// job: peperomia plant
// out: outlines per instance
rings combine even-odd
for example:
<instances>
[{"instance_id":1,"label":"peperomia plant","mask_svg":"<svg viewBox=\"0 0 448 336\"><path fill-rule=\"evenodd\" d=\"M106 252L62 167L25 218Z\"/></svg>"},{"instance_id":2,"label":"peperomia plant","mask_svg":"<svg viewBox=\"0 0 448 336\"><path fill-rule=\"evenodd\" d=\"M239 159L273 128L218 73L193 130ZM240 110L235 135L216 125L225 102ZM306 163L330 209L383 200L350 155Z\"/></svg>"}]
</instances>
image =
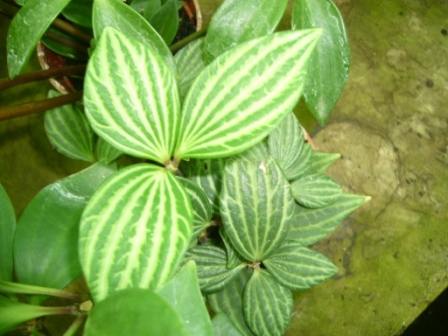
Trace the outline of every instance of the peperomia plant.
<instances>
[{"instance_id":1,"label":"peperomia plant","mask_svg":"<svg viewBox=\"0 0 448 336\"><path fill-rule=\"evenodd\" d=\"M288 1L225 1L212 20L206 37L193 41L173 57L159 36L145 19L119 0L94 0L92 25L96 41L84 80L83 111L75 105L46 112L45 123L50 142L61 152L73 158L95 161L94 132L100 137L96 155L99 161L86 170L62 180L42 190L24 212L15 231L14 217L5 193L0 193L2 230L9 239L2 247L2 257L10 261L2 266L0 290L10 298L0 297L0 331L4 331L21 322L47 314L67 313L78 316L66 334L70 335L87 318L84 335L122 334L132 335L281 335L287 329L292 312L292 291L307 289L334 275L337 269L326 257L308 247L327 235L350 213L370 198L344 193L337 183L322 173L340 156L314 151L305 139L304 131L292 110L304 92L307 103L316 105L315 116L323 124L336 100L334 95L326 98L326 79L339 93L347 74L348 46L332 43L345 35L340 15L330 0L318 5L311 1L295 0L292 26L306 29L274 33ZM49 288L63 288L82 274L86 281L91 297ZM76 300L80 303L64 307L40 307L48 294ZM141 158L144 162L117 168L113 161L122 153ZM14 293L36 294L27 298L30 305L15 301ZM200 290L216 314L211 322L208 316ZM11 249L18 283L12 283ZM237 16L245 22L235 27L229 19ZM327 73L320 68L331 63L333 72ZM49 241L56 242L36 254ZM323 29L306 26L317 22ZM341 63L334 54L343 55ZM317 78L309 80L309 71ZM339 26L327 20L338 20Z\"/></svg>"}]
</instances>

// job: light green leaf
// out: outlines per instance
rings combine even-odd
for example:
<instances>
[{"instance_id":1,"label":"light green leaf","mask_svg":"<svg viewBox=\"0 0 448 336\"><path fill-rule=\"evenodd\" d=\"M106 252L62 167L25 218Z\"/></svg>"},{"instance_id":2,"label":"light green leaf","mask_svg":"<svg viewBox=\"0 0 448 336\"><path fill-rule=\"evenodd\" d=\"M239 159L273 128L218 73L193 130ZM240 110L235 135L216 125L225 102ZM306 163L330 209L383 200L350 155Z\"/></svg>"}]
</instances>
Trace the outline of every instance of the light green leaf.
<instances>
[{"instance_id":1,"label":"light green leaf","mask_svg":"<svg viewBox=\"0 0 448 336\"><path fill-rule=\"evenodd\" d=\"M14 241L14 254L15 268L18 280L23 283L55 288L64 288L82 274L78 256L79 222L83 211L91 196L108 177L115 173L116 165L107 166L103 164L95 164L84 170L50 185L40 191L28 205L19 220Z\"/></svg>"},{"instance_id":2,"label":"light green leaf","mask_svg":"<svg viewBox=\"0 0 448 336\"><path fill-rule=\"evenodd\" d=\"M317 173L304 176L299 179L294 181L291 185L291 189L294 197L298 203L308 208L320 208L328 205L336 201L342 193L342 190L338 183L324 174Z\"/></svg>"},{"instance_id":3,"label":"light green leaf","mask_svg":"<svg viewBox=\"0 0 448 336\"><path fill-rule=\"evenodd\" d=\"M14 210L10 200L3 186L0 183L0 280L8 281L12 281L13 277L13 241L16 228L16 220Z\"/></svg>"},{"instance_id":4,"label":"light green leaf","mask_svg":"<svg viewBox=\"0 0 448 336\"><path fill-rule=\"evenodd\" d=\"M252 336L253 334L246 323L243 311L243 294L247 283L252 273L252 269L246 269L241 272L222 290L216 293L207 296L209 302L214 312L218 313L223 312L244 336Z\"/></svg>"},{"instance_id":5,"label":"light green leaf","mask_svg":"<svg viewBox=\"0 0 448 336\"><path fill-rule=\"evenodd\" d=\"M237 0L225 0L213 16L209 25L205 43L204 55L208 63L221 54L230 48L243 42L270 34L274 31L283 15L288 1L286 0L278 0L274 1L268 0L247 0L243 1Z\"/></svg>"},{"instance_id":6,"label":"light green leaf","mask_svg":"<svg viewBox=\"0 0 448 336\"><path fill-rule=\"evenodd\" d=\"M323 28L324 32L310 61L309 66L309 75L304 90L305 101L311 112L318 122L322 125L326 123L331 112L342 91L348 76L350 60L350 52L346 33L342 17L338 9L331 0L324 0L320 1L310 0L295 0L293 9L292 20L292 25L293 29Z\"/></svg>"},{"instance_id":7,"label":"light green leaf","mask_svg":"<svg viewBox=\"0 0 448 336\"><path fill-rule=\"evenodd\" d=\"M310 162L309 171L311 173L324 173L326 170L328 168L337 160L341 158L341 155L337 153L325 153L317 151L312 151L312 154Z\"/></svg>"},{"instance_id":8,"label":"light green leaf","mask_svg":"<svg viewBox=\"0 0 448 336\"><path fill-rule=\"evenodd\" d=\"M305 78L308 59L320 35L320 30L308 30L299 32L281 32L242 44L221 55L205 68L195 81L186 98L183 106L180 133L175 152L175 158L216 158L229 156L242 152L259 142L276 127L298 101Z\"/></svg>"},{"instance_id":9,"label":"light green leaf","mask_svg":"<svg viewBox=\"0 0 448 336\"><path fill-rule=\"evenodd\" d=\"M95 301L101 301L112 293L122 289L134 287L157 289L169 280L176 270L188 246L192 231L192 211L189 196L176 177L164 168L148 164L137 164L122 169L105 183L93 196L86 208L81 219L79 246L81 263L86 279Z\"/></svg>"},{"instance_id":10,"label":"light green leaf","mask_svg":"<svg viewBox=\"0 0 448 336\"><path fill-rule=\"evenodd\" d=\"M219 230L219 233L224 244L226 249L227 261L227 267L228 269L232 269L244 263L244 258L240 256L233 246L228 236L224 227L225 226L221 226Z\"/></svg>"},{"instance_id":11,"label":"light green leaf","mask_svg":"<svg viewBox=\"0 0 448 336\"><path fill-rule=\"evenodd\" d=\"M96 148L98 159L98 161L103 162L107 164L117 160L119 157L123 155L123 153L107 142L107 141L100 137L98 137L98 142L97 140Z\"/></svg>"},{"instance_id":12,"label":"light green leaf","mask_svg":"<svg viewBox=\"0 0 448 336\"><path fill-rule=\"evenodd\" d=\"M111 28L105 28L100 40L89 63L84 84L84 99L86 114L95 132L116 148L128 154L153 160L162 164L170 160L176 136L180 109L176 84L173 74L160 57L151 49Z\"/></svg>"},{"instance_id":13,"label":"light green leaf","mask_svg":"<svg viewBox=\"0 0 448 336\"><path fill-rule=\"evenodd\" d=\"M65 7L62 13L68 20L78 25L89 28L92 28L92 9L94 1L92 0L71 0L69 4Z\"/></svg>"},{"instance_id":14,"label":"light green leaf","mask_svg":"<svg viewBox=\"0 0 448 336\"><path fill-rule=\"evenodd\" d=\"M221 215L226 232L236 250L247 260L252 262L261 261L280 247L288 232L289 224L293 218L294 206L295 202L292 196L289 183L285 178L280 168L271 157L263 161L228 161L225 170L223 180L223 189L221 193Z\"/></svg>"},{"instance_id":15,"label":"light green leaf","mask_svg":"<svg viewBox=\"0 0 448 336\"><path fill-rule=\"evenodd\" d=\"M136 40L148 47L156 53L163 59L171 70L176 74L176 66L172 55L168 47L164 41L160 36L144 18L127 5L120 0L95 0L93 8L93 24L94 34L97 40L106 27L111 27L119 31L128 37ZM145 67L148 63L135 63L134 66ZM149 71L146 68L145 72Z\"/></svg>"},{"instance_id":16,"label":"light green leaf","mask_svg":"<svg viewBox=\"0 0 448 336\"><path fill-rule=\"evenodd\" d=\"M20 9L14 17L9 27L7 41L7 58L9 77L13 78L21 74L31 55L34 51L39 40L50 25L62 10L71 0L55 0L42 2L41 0L28 0L24 6Z\"/></svg>"},{"instance_id":17,"label":"light green leaf","mask_svg":"<svg viewBox=\"0 0 448 336\"><path fill-rule=\"evenodd\" d=\"M172 305L172 306L181 317L188 332L193 336L212 336L213 334L211 322L201 294L196 273L196 267L194 262L188 262L170 281L157 291L158 296L159 295Z\"/></svg>"},{"instance_id":18,"label":"light green leaf","mask_svg":"<svg viewBox=\"0 0 448 336\"><path fill-rule=\"evenodd\" d=\"M84 336L113 335L153 335L176 336L191 336L178 313L163 299L158 295L149 290L134 288L130 288L116 293L95 305L89 314L85 327Z\"/></svg>"},{"instance_id":19,"label":"light green leaf","mask_svg":"<svg viewBox=\"0 0 448 336\"><path fill-rule=\"evenodd\" d=\"M367 196L360 196L347 193L342 193L334 203L325 207L317 209L305 209L297 206L294 216L294 220L291 224L288 239L298 240L302 245L307 246L313 244L326 236L338 226L342 220L359 207L371 199Z\"/></svg>"},{"instance_id":20,"label":"light green leaf","mask_svg":"<svg viewBox=\"0 0 448 336\"><path fill-rule=\"evenodd\" d=\"M283 335L290 322L293 300L291 291L288 289L279 285L268 272L263 269L255 270L246 286L244 293L244 313L247 323L256 335L263 335L278 336Z\"/></svg>"},{"instance_id":21,"label":"light green leaf","mask_svg":"<svg viewBox=\"0 0 448 336\"><path fill-rule=\"evenodd\" d=\"M230 320L224 313L220 312L213 317L212 321L213 331L213 335L216 336L243 336L240 332Z\"/></svg>"},{"instance_id":22,"label":"light green leaf","mask_svg":"<svg viewBox=\"0 0 448 336\"><path fill-rule=\"evenodd\" d=\"M50 143L62 154L73 159L81 160L91 162L95 161L93 150L94 146L94 133L86 117L79 107L75 104L68 104L46 111L44 119L45 130ZM54 91L50 90L47 98L54 98L62 95Z\"/></svg>"},{"instance_id":23,"label":"light green leaf","mask_svg":"<svg viewBox=\"0 0 448 336\"><path fill-rule=\"evenodd\" d=\"M258 143L243 152L240 153L232 157L232 159L241 160L255 161L256 160L265 160L269 155L268 149L264 141L265 140L263 140Z\"/></svg>"},{"instance_id":24,"label":"light green leaf","mask_svg":"<svg viewBox=\"0 0 448 336\"><path fill-rule=\"evenodd\" d=\"M296 291L310 288L334 275L338 271L335 265L323 255L304 246L298 241L286 239L283 244L276 252L263 262L269 272L275 280L283 286Z\"/></svg>"},{"instance_id":25,"label":"light green leaf","mask_svg":"<svg viewBox=\"0 0 448 336\"><path fill-rule=\"evenodd\" d=\"M150 10L144 12L144 17L149 21L151 25L159 34L163 39L167 45L171 44L176 36L179 24L179 17L177 4L178 0L168 0L165 4L158 9L155 13Z\"/></svg>"},{"instance_id":26,"label":"light green leaf","mask_svg":"<svg viewBox=\"0 0 448 336\"><path fill-rule=\"evenodd\" d=\"M198 245L189 250L186 254L185 258L188 260L194 260L197 266L197 273L201 290L208 292L215 292L220 290L236 276L246 265L242 264L232 269L227 269L227 258L225 250L216 246L208 245Z\"/></svg>"}]
</instances>

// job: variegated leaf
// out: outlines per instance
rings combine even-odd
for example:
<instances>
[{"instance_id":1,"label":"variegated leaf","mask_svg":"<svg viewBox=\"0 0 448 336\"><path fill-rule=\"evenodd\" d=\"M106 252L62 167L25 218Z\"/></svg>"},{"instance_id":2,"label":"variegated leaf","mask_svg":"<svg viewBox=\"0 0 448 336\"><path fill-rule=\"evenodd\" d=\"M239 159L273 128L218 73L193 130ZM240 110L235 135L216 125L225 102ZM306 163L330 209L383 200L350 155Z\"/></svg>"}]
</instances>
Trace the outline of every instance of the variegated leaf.
<instances>
[{"instance_id":1,"label":"variegated leaf","mask_svg":"<svg viewBox=\"0 0 448 336\"><path fill-rule=\"evenodd\" d=\"M192 230L192 211L189 196L176 177L162 167L146 164L137 164L123 169L106 181L94 195L85 210L81 220L79 246L81 263L86 279L95 301L100 301L112 293L121 289L138 287L156 289L169 280L176 270L188 246Z\"/></svg>"},{"instance_id":2,"label":"variegated leaf","mask_svg":"<svg viewBox=\"0 0 448 336\"><path fill-rule=\"evenodd\" d=\"M338 271L335 265L323 255L304 246L298 241L290 240L286 239L283 244L276 252L263 262L270 274L283 286L296 291L310 288L334 275Z\"/></svg>"},{"instance_id":3,"label":"variegated leaf","mask_svg":"<svg viewBox=\"0 0 448 336\"><path fill-rule=\"evenodd\" d=\"M170 160L177 134L179 114L179 103L176 82L173 74L159 55L151 49L113 29L106 27L89 63L85 79L84 99L86 114L96 133L118 149L128 154L153 160L160 163L164 163Z\"/></svg>"},{"instance_id":4,"label":"variegated leaf","mask_svg":"<svg viewBox=\"0 0 448 336\"><path fill-rule=\"evenodd\" d=\"M219 233L224 244L226 249L227 261L227 268L231 269L236 267L244 263L244 258L240 256L233 246L225 230L224 226L220 226Z\"/></svg>"},{"instance_id":5,"label":"variegated leaf","mask_svg":"<svg viewBox=\"0 0 448 336\"><path fill-rule=\"evenodd\" d=\"M264 140L263 140L243 152L240 153L231 158L241 160L262 160L266 159L269 155L268 149L266 145Z\"/></svg>"},{"instance_id":6,"label":"variegated leaf","mask_svg":"<svg viewBox=\"0 0 448 336\"><path fill-rule=\"evenodd\" d=\"M290 186L283 173L273 159L270 157L263 161L228 161L224 173L220 204L223 223L231 242L239 254L247 260L252 262L261 261L275 251L282 243L288 232L289 224L293 218L294 206L295 202L291 193Z\"/></svg>"},{"instance_id":7,"label":"variegated leaf","mask_svg":"<svg viewBox=\"0 0 448 336\"><path fill-rule=\"evenodd\" d=\"M309 167L309 172L312 173L324 173L326 170L328 168L337 160L341 158L341 155L337 153L325 153L317 151L313 151L312 154Z\"/></svg>"},{"instance_id":8,"label":"variegated leaf","mask_svg":"<svg viewBox=\"0 0 448 336\"><path fill-rule=\"evenodd\" d=\"M298 101L305 81L307 64L310 55L321 33L321 30L306 30L299 32L281 32L241 44L218 57L202 71L195 81L186 98L183 107L180 132L175 151L175 158L216 158L229 156L242 152L259 142L275 128Z\"/></svg>"},{"instance_id":9,"label":"variegated leaf","mask_svg":"<svg viewBox=\"0 0 448 336\"><path fill-rule=\"evenodd\" d=\"M294 181L291 185L291 189L294 197L298 203L308 208L318 208L326 206L336 201L342 193L342 190L338 183L329 177L323 174L315 173L317 174L311 174Z\"/></svg>"},{"instance_id":10,"label":"variegated leaf","mask_svg":"<svg viewBox=\"0 0 448 336\"><path fill-rule=\"evenodd\" d=\"M107 164L117 160L119 157L123 155L123 153L113 146L107 142L107 141L100 137L98 137L96 148L98 159L98 160L106 163Z\"/></svg>"}]
</instances>

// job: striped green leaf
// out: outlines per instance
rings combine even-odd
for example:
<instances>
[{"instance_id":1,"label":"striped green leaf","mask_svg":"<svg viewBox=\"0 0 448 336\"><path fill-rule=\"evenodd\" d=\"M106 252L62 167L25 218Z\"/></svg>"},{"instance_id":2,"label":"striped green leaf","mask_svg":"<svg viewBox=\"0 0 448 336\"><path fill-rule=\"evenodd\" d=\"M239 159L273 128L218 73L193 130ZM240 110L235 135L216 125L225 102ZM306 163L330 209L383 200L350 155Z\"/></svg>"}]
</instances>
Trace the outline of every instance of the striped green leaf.
<instances>
[{"instance_id":1,"label":"striped green leaf","mask_svg":"<svg viewBox=\"0 0 448 336\"><path fill-rule=\"evenodd\" d=\"M240 153L232 157L233 159L242 160L262 160L266 159L269 155L268 149L264 141L265 140L263 140L243 152Z\"/></svg>"},{"instance_id":2,"label":"striped green leaf","mask_svg":"<svg viewBox=\"0 0 448 336\"><path fill-rule=\"evenodd\" d=\"M212 217L211 205L207 196L200 186L194 182L190 180L184 178L178 177L179 180L185 188L190 197L192 205L193 211L193 229L192 238L197 238L206 228L210 226Z\"/></svg>"},{"instance_id":3,"label":"striped green leaf","mask_svg":"<svg viewBox=\"0 0 448 336\"><path fill-rule=\"evenodd\" d=\"M316 209L307 209L297 206L294 216L294 219L290 227L290 231L288 235L288 239L294 239L304 246L308 246L315 243L329 234L351 213L371 199L367 196L360 196L347 193L342 193L335 202L325 207Z\"/></svg>"},{"instance_id":4,"label":"striped green leaf","mask_svg":"<svg viewBox=\"0 0 448 336\"><path fill-rule=\"evenodd\" d=\"M239 273L245 265L241 264L237 267L230 269L227 268L227 256L225 250L216 246L208 245L198 245L188 251L185 257L188 260L194 260L197 266L197 272L199 283L201 290L209 293L219 291Z\"/></svg>"},{"instance_id":5,"label":"striped green leaf","mask_svg":"<svg viewBox=\"0 0 448 336\"><path fill-rule=\"evenodd\" d=\"M310 162L309 171L311 173L324 173L326 170L328 168L337 160L341 158L341 155L337 153L325 153L317 151L312 151L312 154Z\"/></svg>"},{"instance_id":6,"label":"striped green leaf","mask_svg":"<svg viewBox=\"0 0 448 336\"><path fill-rule=\"evenodd\" d=\"M298 203L307 208L320 208L328 205L336 201L342 193L342 190L338 183L329 177L323 174L315 173L317 174L311 174L294 181L291 185L291 189L294 197Z\"/></svg>"},{"instance_id":7,"label":"striped green leaf","mask_svg":"<svg viewBox=\"0 0 448 336\"><path fill-rule=\"evenodd\" d=\"M216 336L242 336L242 334L224 313L220 312L214 316L212 321L213 331L213 335Z\"/></svg>"},{"instance_id":8,"label":"striped green leaf","mask_svg":"<svg viewBox=\"0 0 448 336\"><path fill-rule=\"evenodd\" d=\"M94 146L94 133L86 117L79 107L75 104L69 104L60 106L45 112L44 120L45 130L50 143L55 147L58 152L71 158L91 162L95 161L93 150ZM49 91L48 97L52 98L62 95L54 91Z\"/></svg>"},{"instance_id":9,"label":"striped green leaf","mask_svg":"<svg viewBox=\"0 0 448 336\"><path fill-rule=\"evenodd\" d=\"M284 13L288 0L278 0L274 1L268 0L247 0L243 1L237 0L226 0L223 3L212 17L208 30L204 52L204 55L208 63L228 49L240 43L272 33L277 26Z\"/></svg>"},{"instance_id":10,"label":"striped green leaf","mask_svg":"<svg viewBox=\"0 0 448 336\"><path fill-rule=\"evenodd\" d=\"M216 293L207 296L208 301L215 313L223 312L244 336L250 336L254 335L248 326L244 317L243 306L243 296L246 285L249 280L252 273L252 269L244 269L222 290Z\"/></svg>"},{"instance_id":11,"label":"striped green leaf","mask_svg":"<svg viewBox=\"0 0 448 336\"><path fill-rule=\"evenodd\" d=\"M292 20L292 25L293 29L323 28L324 32L310 61L309 66L309 73L304 90L305 101L314 117L322 125L326 123L330 114L342 91L348 76L350 60L350 52L344 24L341 14L335 5L332 0L324 0L320 1L310 0L295 0L293 9Z\"/></svg>"},{"instance_id":12,"label":"striped green leaf","mask_svg":"<svg viewBox=\"0 0 448 336\"><path fill-rule=\"evenodd\" d=\"M244 258L240 256L233 246L228 236L224 227L225 226L221 226L219 230L219 233L224 244L226 249L227 261L227 268L231 269L236 267L244 263Z\"/></svg>"},{"instance_id":13,"label":"striped green leaf","mask_svg":"<svg viewBox=\"0 0 448 336\"><path fill-rule=\"evenodd\" d=\"M114 147L102 138L98 137L97 143L96 146L96 150L98 158L98 161L103 162L107 164L117 160L119 157L123 155L123 153Z\"/></svg>"},{"instance_id":14,"label":"striped green leaf","mask_svg":"<svg viewBox=\"0 0 448 336\"><path fill-rule=\"evenodd\" d=\"M71 0L54 0L46 2L43 5L41 0L27 0L23 7L17 13L14 17L9 27L7 41L7 58L9 77L13 78L22 73L29 59L34 51L39 40L50 25L62 10Z\"/></svg>"},{"instance_id":15,"label":"striped green leaf","mask_svg":"<svg viewBox=\"0 0 448 336\"><path fill-rule=\"evenodd\" d=\"M228 161L225 170L223 178L223 188L221 194L221 214L224 226L232 244L241 256L250 262L261 261L280 247L288 232L289 224L293 218L294 206L295 202L291 192L289 183L285 178L280 168L271 157L263 161Z\"/></svg>"},{"instance_id":16,"label":"striped green leaf","mask_svg":"<svg viewBox=\"0 0 448 336\"><path fill-rule=\"evenodd\" d=\"M112 293L121 289L138 287L156 289L168 281L176 270L188 246L192 230L192 211L189 196L176 177L161 167L148 164L137 164L121 170L106 182L94 195L85 210L81 220L79 246L81 263L86 279L95 301L100 301Z\"/></svg>"},{"instance_id":17,"label":"striped green leaf","mask_svg":"<svg viewBox=\"0 0 448 336\"><path fill-rule=\"evenodd\" d=\"M292 290L305 290L329 278L337 272L336 266L323 255L304 246L298 241L287 239L277 251L267 259L264 260L263 263L269 272L279 284Z\"/></svg>"},{"instance_id":18,"label":"striped green leaf","mask_svg":"<svg viewBox=\"0 0 448 336\"><path fill-rule=\"evenodd\" d=\"M3 186L0 183L0 261L1 259L0 268L0 281L12 281L13 277L13 241L16 228L16 220L14 210L9 198Z\"/></svg>"},{"instance_id":19,"label":"striped green leaf","mask_svg":"<svg viewBox=\"0 0 448 336\"><path fill-rule=\"evenodd\" d=\"M300 97L306 74L307 62L320 35L321 30L308 30L299 32L281 32L241 44L218 57L202 71L193 84L186 98L183 106L180 133L175 152L176 158L216 158L230 156L246 150L260 141L274 129L294 106Z\"/></svg>"},{"instance_id":20,"label":"striped green leaf","mask_svg":"<svg viewBox=\"0 0 448 336\"><path fill-rule=\"evenodd\" d=\"M270 274L265 269L256 269L252 275L246 286L244 294L244 313L247 323L256 335L263 335L278 336L283 335L290 322L293 301L292 294L290 290L278 284Z\"/></svg>"},{"instance_id":21,"label":"striped green leaf","mask_svg":"<svg viewBox=\"0 0 448 336\"><path fill-rule=\"evenodd\" d=\"M105 28L100 40L89 63L84 84L84 99L86 114L95 132L115 147L127 154L149 159L162 163L170 160L175 141L180 110L176 82L173 74L162 59L151 49L111 28Z\"/></svg>"},{"instance_id":22,"label":"striped green leaf","mask_svg":"<svg viewBox=\"0 0 448 336\"><path fill-rule=\"evenodd\" d=\"M173 56L168 47L162 38L155 30L145 19L129 6L120 0L95 0L93 7L93 28L95 37L99 39L103 31L107 27L111 27L119 31L125 35L136 40L146 46L163 59L175 75L176 67ZM134 67L144 67L151 63L134 63ZM136 60L128 60L132 62ZM148 71L146 69L144 73Z\"/></svg>"}]
</instances>

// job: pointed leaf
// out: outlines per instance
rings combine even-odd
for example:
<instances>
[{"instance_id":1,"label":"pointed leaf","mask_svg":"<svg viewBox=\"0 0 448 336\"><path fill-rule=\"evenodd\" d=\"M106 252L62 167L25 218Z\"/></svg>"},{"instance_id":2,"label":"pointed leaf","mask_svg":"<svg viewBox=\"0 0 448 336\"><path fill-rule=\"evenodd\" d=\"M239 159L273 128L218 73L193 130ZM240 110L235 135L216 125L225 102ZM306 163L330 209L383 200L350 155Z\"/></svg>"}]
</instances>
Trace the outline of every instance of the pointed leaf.
<instances>
[{"instance_id":1,"label":"pointed leaf","mask_svg":"<svg viewBox=\"0 0 448 336\"><path fill-rule=\"evenodd\" d=\"M328 168L337 160L341 158L341 155L337 153L325 153L317 151L313 151L312 154L309 170L310 173L324 173L326 170Z\"/></svg>"},{"instance_id":2,"label":"pointed leaf","mask_svg":"<svg viewBox=\"0 0 448 336\"><path fill-rule=\"evenodd\" d=\"M115 173L116 169L114 165L95 164L87 169L52 184L41 190L28 205L19 220L14 241L14 253L15 269L19 281L23 283L60 289L65 287L81 274L81 269L78 257L78 232L81 215L91 196L108 177Z\"/></svg>"},{"instance_id":3,"label":"pointed leaf","mask_svg":"<svg viewBox=\"0 0 448 336\"><path fill-rule=\"evenodd\" d=\"M31 55L34 51L39 40L50 25L62 10L71 0L55 0L43 2L40 0L28 0L24 6L20 9L14 17L9 27L7 41L7 58L9 77L13 78L21 74Z\"/></svg>"},{"instance_id":4,"label":"pointed leaf","mask_svg":"<svg viewBox=\"0 0 448 336\"><path fill-rule=\"evenodd\" d=\"M305 209L297 206L293 221L287 238L297 240L304 246L308 246L325 237L337 227L343 219L363 204L370 200L370 197L364 196L360 196L346 193L342 193L338 199L332 204L322 208L316 209Z\"/></svg>"},{"instance_id":5,"label":"pointed leaf","mask_svg":"<svg viewBox=\"0 0 448 336\"><path fill-rule=\"evenodd\" d=\"M315 173L317 174L311 174L294 181L291 185L291 189L294 197L298 203L308 208L320 208L329 205L338 199L342 192L342 190L338 183L329 177L323 174Z\"/></svg>"},{"instance_id":6,"label":"pointed leaf","mask_svg":"<svg viewBox=\"0 0 448 336\"><path fill-rule=\"evenodd\" d=\"M84 90L84 99L86 114L96 133L118 149L128 154L153 160L162 163L170 160L177 132L177 126L179 115L179 103L175 79L172 73L160 57L149 48L111 28L105 28L101 38L89 63L85 79Z\"/></svg>"},{"instance_id":7,"label":"pointed leaf","mask_svg":"<svg viewBox=\"0 0 448 336\"><path fill-rule=\"evenodd\" d=\"M208 63L221 54L230 48L243 42L270 34L274 31L283 15L288 1L284 0L271 1L269 0L247 0L243 1L237 0L225 0L213 16L209 26L205 44L204 55Z\"/></svg>"},{"instance_id":8,"label":"pointed leaf","mask_svg":"<svg viewBox=\"0 0 448 336\"><path fill-rule=\"evenodd\" d=\"M170 303L182 319L186 328L190 335L199 336L213 335L212 326L203 298L201 294L196 273L196 267L194 262L188 262L170 281L157 291L157 294Z\"/></svg>"},{"instance_id":9,"label":"pointed leaf","mask_svg":"<svg viewBox=\"0 0 448 336\"><path fill-rule=\"evenodd\" d=\"M156 289L168 281L176 270L189 244L192 228L192 215L191 204L187 193L178 180L164 168L147 164L137 164L121 170L111 178L95 193L84 212L81 221L79 244L81 264L94 300L98 302L117 290L133 287Z\"/></svg>"},{"instance_id":10,"label":"pointed leaf","mask_svg":"<svg viewBox=\"0 0 448 336\"><path fill-rule=\"evenodd\" d=\"M298 32L281 32L242 44L221 55L204 69L195 81L186 98L183 107L180 134L176 147L175 156L179 158L216 158L229 156L244 151L259 142L274 129L297 102L300 96L306 73L307 62L320 34L320 30L309 30Z\"/></svg>"},{"instance_id":11,"label":"pointed leaf","mask_svg":"<svg viewBox=\"0 0 448 336\"><path fill-rule=\"evenodd\" d=\"M176 73L176 67L173 56L165 42L149 23L145 19L126 4L119 0L95 0L93 8L93 20L94 36L98 39L106 27L111 27L119 31L128 37L136 40L149 48L159 55L163 59L174 74ZM135 63L134 66L144 66L152 63Z\"/></svg>"},{"instance_id":12,"label":"pointed leaf","mask_svg":"<svg viewBox=\"0 0 448 336\"><path fill-rule=\"evenodd\" d=\"M151 25L159 34L163 39L167 45L171 44L176 36L179 24L179 17L177 5L177 0L168 0L156 13L148 12L150 13L144 12L144 17L149 21Z\"/></svg>"},{"instance_id":13,"label":"pointed leaf","mask_svg":"<svg viewBox=\"0 0 448 336\"><path fill-rule=\"evenodd\" d=\"M94 133L87 119L84 114L76 104L68 104L46 111L44 116L45 130L50 143L56 148L58 152L71 158L90 162L94 162L95 158L93 153L94 143ZM54 91L50 91L47 97L52 98L62 95Z\"/></svg>"},{"instance_id":14,"label":"pointed leaf","mask_svg":"<svg viewBox=\"0 0 448 336\"><path fill-rule=\"evenodd\" d=\"M123 153L114 147L101 137L98 137L98 142L97 140L96 148L98 159L98 161L103 162L107 164L117 160L119 157L123 155Z\"/></svg>"},{"instance_id":15,"label":"pointed leaf","mask_svg":"<svg viewBox=\"0 0 448 336\"><path fill-rule=\"evenodd\" d=\"M330 0L317 1L313 0L295 0L294 4L292 18L292 29L322 28L324 32L310 61L309 66L309 75L304 90L304 95L306 103L316 120L322 125L326 123L331 112L342 91L348 76L350 60L350 52L346 33L343 20L341 15L334 3Z\"/></svg>"},{"instance_id":16,"label":"pointed leaf","mask_svg":"<svg viewBox=\"0 0 448 336\"><path fill-rule=\"evenodd\" d=\"M223 180L223 189L221 193L221 215L226 232L236 250L248 261L261 261L277 249L282 243L288 232L289 224L293 217L294 207L294 200L291 193L289 184L285 178L280 168L271 157L263 161L228 161L225 170Z\"/></svg>"},{"instance_id":17,"label":"pointed leaf","mask_svg":"<svg viewBox=\"0 0 448 336\"><path fill-rule=\"evenodd\" d=\"M252 275L246 286L244 293L244 313L247 323L256 335L267 335L278 336L283 335L290 322L293 301L291 291L288 289L279 285L268 272L262 269L257 269Z\"/></svg>"},{"instance_id":18,"label":"pointed leaf","mask_svg":"<svg viewBox=\"0 0 448 336\"><path fill-rule=\"evenodd\" d=\"M117 292L94 306L90 313L85 326L84 336L111 335L149 335L184 336L190 336L179 314L163 299L158 295L148 290L136 288L132 288Z\"/></svg>"},{"instance_id":19,"label":"pointed leaf","mask_svg":"<svg viewBox=\"0 0 448 336\"><path fill-rule=\"evenodd\" d=\"M212 321L213 331L213 335L216 336L243 336L240 332L236 327L224 313L220 312L214 316Z\"/></svg>"},{"instance_id":20,"label":"pointed leaf","mask_svg":"<svg viewBox=\"0 0 448 336\"><path fill-rule=\"evenodd\" d=\"M92 28L92 8L94 1L92 0L71 0L69 4L66 6L62 12L65 18L74 23L83 27Z\"/></svg>"},{"instance_id":21,"label":"pointed leaf","mask_svg":"<svg viewBox=\"0 0 448 336\"><path fill-rule=\"evenodd\" d=\"M16 228L16 220L14 210L9 198L3 186L0 183L0 280L8 281L12 281L13 277L13 241Z\"/></svg>"},{"instance_id":22,"label":"pointed leaf","mask_svg":"<svg viewBox=\"0 0 448 336\"><path fill-rule=\"evenodd\" d=\"M325 280L334 275L338 271L335 265L323 255L304 246L297 241L291 240L285 240L284 244L276 252L263 262L269 272L278 283L292 290L305 290Z\"/></svg>"}]
</instances>

